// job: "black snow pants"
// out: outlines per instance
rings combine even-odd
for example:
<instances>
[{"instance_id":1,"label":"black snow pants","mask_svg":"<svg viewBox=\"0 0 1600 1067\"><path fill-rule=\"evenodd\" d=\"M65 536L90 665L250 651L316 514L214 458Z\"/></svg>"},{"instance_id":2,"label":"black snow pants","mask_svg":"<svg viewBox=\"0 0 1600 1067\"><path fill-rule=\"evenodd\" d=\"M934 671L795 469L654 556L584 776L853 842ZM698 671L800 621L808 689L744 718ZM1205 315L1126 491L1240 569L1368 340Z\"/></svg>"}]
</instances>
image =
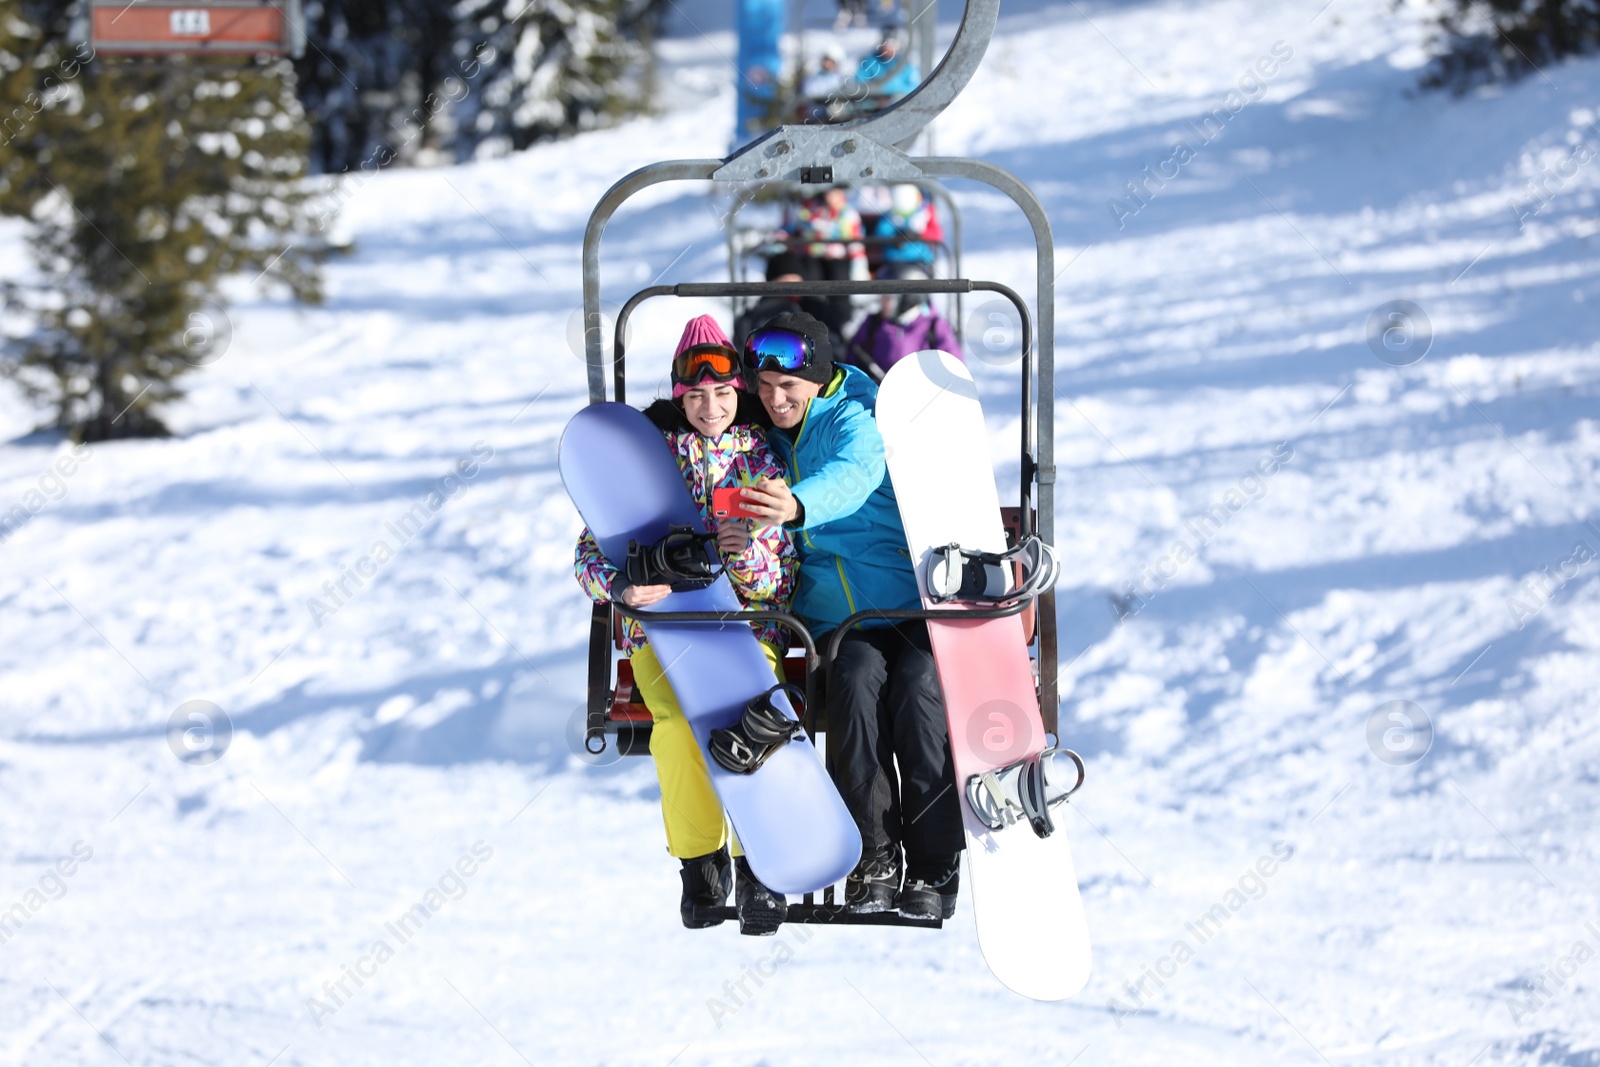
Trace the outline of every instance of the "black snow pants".
<instances>
[{"instance_id":1,"label":"black snow pants","mask_svg":"<svg viewBox=\"0 0 1600 1067\"><path fill-rule=\"evenodd\" d=\"M955 854L965 845L943 700L925 624L908 621L895 626L853 631L843 638L827 683L826 749L831 773L859 828L865 850L899 844L911 855Z\"/></svg>"}]
</instances>

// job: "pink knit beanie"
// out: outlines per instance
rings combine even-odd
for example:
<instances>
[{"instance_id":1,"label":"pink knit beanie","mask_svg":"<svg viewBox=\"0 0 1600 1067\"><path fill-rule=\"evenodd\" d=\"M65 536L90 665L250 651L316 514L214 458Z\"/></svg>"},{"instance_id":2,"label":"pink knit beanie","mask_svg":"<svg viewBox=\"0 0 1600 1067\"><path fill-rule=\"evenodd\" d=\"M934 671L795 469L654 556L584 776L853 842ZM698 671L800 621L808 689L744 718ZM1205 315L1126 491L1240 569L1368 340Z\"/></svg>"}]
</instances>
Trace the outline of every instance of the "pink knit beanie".
<instances>
[{"instance_id":1,"label":"pink knit beanie","mask_svg":"<svg viewBox=\"0 0 1600 1067\"><path fill-rule=\"evenodd\" d=\"M676 357L691 348L702 345L720 345L738 353L733 344L712 315L704 314L690 320L686 325L674 353L673 385L672 396L676 401L691 388L693 384L679 381L676 372ZM736 376L724 384L729 384L742 391L746 389L743 376Z\"/></svg>"}]
</instances>

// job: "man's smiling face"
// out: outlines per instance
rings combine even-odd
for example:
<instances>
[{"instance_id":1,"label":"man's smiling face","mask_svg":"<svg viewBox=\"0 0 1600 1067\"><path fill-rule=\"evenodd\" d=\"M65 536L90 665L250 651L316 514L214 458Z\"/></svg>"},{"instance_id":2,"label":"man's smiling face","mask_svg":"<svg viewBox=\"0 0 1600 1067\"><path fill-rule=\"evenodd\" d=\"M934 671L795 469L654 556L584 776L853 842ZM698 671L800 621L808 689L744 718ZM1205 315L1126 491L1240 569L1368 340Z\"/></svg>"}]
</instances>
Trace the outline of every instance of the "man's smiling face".
<instances>
[{"instance_id":1,"label":"man's smiling face","mask_svg":"<svg viewBox=\"0 0 1600 1067\"><path fill-rule=\"evenodd\" d=\"M763 371L759 373L758 394L768 414L778 428L786 430L796 428L803 419L810 401L822 392L822 385L778 371Z\"/></svg>"}]
</instances>

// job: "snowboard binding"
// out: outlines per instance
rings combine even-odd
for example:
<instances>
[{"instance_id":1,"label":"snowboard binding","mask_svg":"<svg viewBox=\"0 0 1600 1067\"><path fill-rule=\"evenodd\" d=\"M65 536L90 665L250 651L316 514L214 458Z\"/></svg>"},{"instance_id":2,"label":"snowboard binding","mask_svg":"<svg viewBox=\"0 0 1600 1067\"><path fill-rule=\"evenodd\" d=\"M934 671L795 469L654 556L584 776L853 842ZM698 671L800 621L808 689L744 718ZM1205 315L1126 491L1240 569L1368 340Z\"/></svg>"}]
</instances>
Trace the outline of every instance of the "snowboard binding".
<instances>
[{"instance_id":1,"label":"snowboard binding","mask_svg":"<svg viewBox=\"0 0 1600 1067\"><path fill-rule=\"evenodd\" d=\"M780 684L751 700L741 718L733 727L713 730L710 737L710 752L718 765L733 773L745 775L754 773L776 751L789 741L804 738L806 734L801 723L786 714L772 702L772 694L782 691L793 705L803 705L803 694L799 687L792 684Z\"/></svg>"},{"instance_id":2,"label":"snowboard binding","mask_svg":"<svg viewBox=\"0 0 1600 1067\"><path fill-rule=\"evenodd\" d=\"M930 549L927 575L928 597L934 603L960 602L1002 604L1037 596L1053 586L1059 574L1059 562L1053 549L1035 536L1029 536L1008 551L996 553L963 549L956 543ZM1012 585L1013 562L1022 564L1023 578Z\"/></svg>"},{"instance_id":3,"label":"snowboard binding","mask_svg":"<svg viewBox=\"0 0 1600 1067\"><path fill-rule=\"evenodd\" d=\"M1039 838L1049 837L1055 828L1049 809L1065 802L1083 785L1086 771L1081 756L1069 749L1053 748L1003 768L971 776L967 783L967 799L974 814L991 830L1001 830L1023 820L1028 822ZM1056 771L1056 758L1065 756L1076 768L1076 780L1069 785Z\"/></svg>"},{"instance_id":4,"label":"snowboard binding","mask_svg":"<svg viewBox=\"0 0 1600 1067\"><path fill-rule=\"evenodd\" d=\"M697 532L691 525L672 525L664 536L650 545L643 545L630 539L624 569L626 580L634 586L667 584L676 592L700 589L710 585L724 570L724 566L713 567L705 547L715 540L715 534Z\"/></svg>"}]
</instances>

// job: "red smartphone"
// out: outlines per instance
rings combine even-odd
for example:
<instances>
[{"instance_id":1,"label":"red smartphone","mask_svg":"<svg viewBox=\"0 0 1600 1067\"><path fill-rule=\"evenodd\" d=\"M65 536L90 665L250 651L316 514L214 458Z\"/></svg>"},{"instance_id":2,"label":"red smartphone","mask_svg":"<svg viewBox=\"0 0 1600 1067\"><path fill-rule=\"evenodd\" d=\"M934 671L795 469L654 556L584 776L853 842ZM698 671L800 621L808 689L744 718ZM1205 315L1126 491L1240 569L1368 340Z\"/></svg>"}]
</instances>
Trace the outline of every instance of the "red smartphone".
<instances>
[{"instance_id":1,"label":"red smartphone","mask_svg":"<svg viewBox=\"0 0 1600 1067\"><path fill-rule=\"evenodd\" d=\"M712 511L713 517L719 519L756 519L759 517L745 510L745 506L739 495L743 487L732 486L713 489Z\"/></svg>"}]
</instances>

